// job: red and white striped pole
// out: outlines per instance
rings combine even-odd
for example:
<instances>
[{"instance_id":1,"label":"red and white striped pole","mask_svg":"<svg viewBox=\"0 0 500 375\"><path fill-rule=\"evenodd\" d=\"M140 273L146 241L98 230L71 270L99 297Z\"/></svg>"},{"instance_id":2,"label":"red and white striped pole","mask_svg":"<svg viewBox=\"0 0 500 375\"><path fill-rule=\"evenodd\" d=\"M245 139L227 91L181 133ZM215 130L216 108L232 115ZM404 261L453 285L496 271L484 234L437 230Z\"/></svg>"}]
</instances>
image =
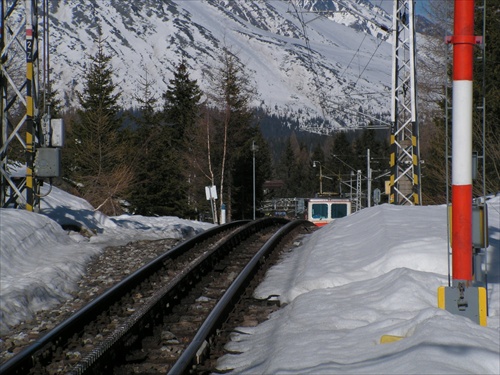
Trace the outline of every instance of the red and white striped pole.
<instances>
[{"instance_id":1,"label":"red and white striped pole","mask_svg":"<svg viewBox=\"0 0 500 375\"><path fill-rule=\"evenodd\" d=\"M455 286L460 282L465 282L466 287L472 284L472 134L473 52L476 41L474 34L474 0L455 0L454 27L454 34L451 41L453 45L453 68L452 157L452 268L453 282Z\"/></svg>"}]
</instances>

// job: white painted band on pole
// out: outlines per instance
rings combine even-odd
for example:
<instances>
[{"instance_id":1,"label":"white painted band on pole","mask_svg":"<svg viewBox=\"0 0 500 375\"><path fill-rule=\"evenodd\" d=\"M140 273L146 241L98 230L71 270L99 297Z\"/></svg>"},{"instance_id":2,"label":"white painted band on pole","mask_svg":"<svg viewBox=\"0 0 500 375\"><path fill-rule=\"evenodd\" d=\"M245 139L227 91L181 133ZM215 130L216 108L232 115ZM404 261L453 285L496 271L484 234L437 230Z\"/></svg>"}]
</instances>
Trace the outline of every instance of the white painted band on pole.
<instances>
[{"instance_id":1,"label":"white painted band on pole","mask_svg":"<svg viewBox=\"0 0 500 375\"><path fill-rule=\"evenodd\" d=\"M472 184L472 105L472 81L453 81L453 102L452 100L453 111L452 158L452 185L468 185Z\"/></svg>"}]
</instances>

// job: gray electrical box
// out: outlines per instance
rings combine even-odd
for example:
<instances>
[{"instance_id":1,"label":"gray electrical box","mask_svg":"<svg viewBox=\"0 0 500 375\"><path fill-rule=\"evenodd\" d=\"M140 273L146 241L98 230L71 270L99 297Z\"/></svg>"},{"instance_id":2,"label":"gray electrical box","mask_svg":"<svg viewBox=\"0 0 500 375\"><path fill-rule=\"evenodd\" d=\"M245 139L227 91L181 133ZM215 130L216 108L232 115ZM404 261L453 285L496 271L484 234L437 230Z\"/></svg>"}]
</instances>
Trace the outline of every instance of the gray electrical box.
<instances>
[{"instance_id":1,"label":"gray electrical box","mask_svg":"<svg viewBox=\"0 0 500 375\"><path fill-rule=\"evenodd\" d=\"M34 172L36 177L43 178L47 178L60 177L61 173L61 148L38 148L36 151Z\"/></svg>"},{"instance_id":2,"label":"gray electrical box","mask_svg":"<svg viewBox=\"0 0 500 375\"><path fill-rule=\"evenodd\" d=\"M50 120L51 132L51 144L49 144L53 147L58 147L60 148L64 146L65 135L64 128L64 124L62 119L52 119Z\"/></svg>"}]
</instances>

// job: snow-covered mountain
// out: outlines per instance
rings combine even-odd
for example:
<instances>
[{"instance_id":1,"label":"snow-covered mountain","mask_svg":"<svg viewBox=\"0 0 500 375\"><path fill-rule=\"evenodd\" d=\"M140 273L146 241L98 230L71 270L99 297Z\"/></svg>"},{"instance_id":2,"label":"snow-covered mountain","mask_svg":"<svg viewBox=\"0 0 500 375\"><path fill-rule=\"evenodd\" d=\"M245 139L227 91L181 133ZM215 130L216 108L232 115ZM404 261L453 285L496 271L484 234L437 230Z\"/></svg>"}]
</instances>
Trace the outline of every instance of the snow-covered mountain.
<instances>
[{"instance_id":1,"label":"snow-covered mountain","mask_svg":"<svg viewBox=\"0 0 500 375\"><path fill-rule=\"evenodd\" d=\"M76 104L75 90L81 90L85 63L96 50L97 26L101 26L105 40L105 52L112 56L112 65L115 72L114 81L122 92L123 106L135 107L133 96L139 94L140 82L145 77L155 83L158 99L164 92L176 66L182 57L187 59L191 75L205 92L210 92L210 77L218 65L222 49L227 46L245 66L259 94L254 103L270 113L288 116L299 122L302 129L321 133L328 132L330 128L343 126L354 127L365 125L370 121L387 118L390 106L391 61L391 39L390 30L393 18L387 11L387 1L369 0L290 0L133 0L51 0L49 9L50 23L50 60L52 85L67 105Z\"/></svg>"}]
</instances>

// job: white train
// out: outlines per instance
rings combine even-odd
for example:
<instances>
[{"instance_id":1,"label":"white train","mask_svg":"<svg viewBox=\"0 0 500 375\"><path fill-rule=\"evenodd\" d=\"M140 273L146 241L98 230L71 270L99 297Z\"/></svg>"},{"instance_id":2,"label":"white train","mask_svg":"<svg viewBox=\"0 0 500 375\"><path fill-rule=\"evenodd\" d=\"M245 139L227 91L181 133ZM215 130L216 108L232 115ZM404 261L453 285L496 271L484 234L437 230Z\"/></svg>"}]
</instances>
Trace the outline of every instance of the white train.
<instances>
[{"instance_id":1,"label":"white train","mask_svg":"<svg viewBox=\"0 0 500 375\"><path fill-rule=\"evenodd\" d=\"M308 200L307 211L307 219L318 226L323 226L336 219L344 217L351 214L351 202L349 199L337 198L311 198Z\"/></svg>"}]
</instances>

